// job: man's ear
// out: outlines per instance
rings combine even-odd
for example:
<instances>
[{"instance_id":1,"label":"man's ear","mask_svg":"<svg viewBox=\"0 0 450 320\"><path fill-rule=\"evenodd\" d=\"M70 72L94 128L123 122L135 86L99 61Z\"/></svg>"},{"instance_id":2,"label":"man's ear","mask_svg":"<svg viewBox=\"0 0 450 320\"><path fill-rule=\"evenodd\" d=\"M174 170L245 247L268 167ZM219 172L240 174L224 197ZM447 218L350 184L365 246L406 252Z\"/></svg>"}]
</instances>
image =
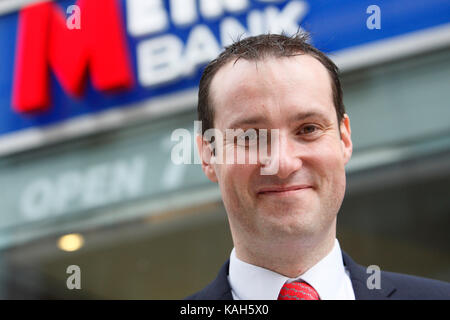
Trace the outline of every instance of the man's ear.
<instances>
[{"instance_id":1,"label":"man's ear","mask_svg":"<svg viewBox=\"0 0 450 320\"><path fill-rule=\"evenodd\" d=\"M344 116L341 122L340 126L341 140L344 156L344 161L346 165L350 159L352 154L353 148L351 137L351 133L350 120L347 114L344 114Z\"/></svg>"},{"instance_id":2,"label":"man's ear","mask_svg":"<svg viewBox=\"0 0 450 320\"><path fill-rule=\"evenodd\" d=\"M213 151L210 144L206 141L204 141L201 135L196 135L196 141L197 147L201 161L202 169L205 174L210 181L214 182L218 182L218 181L214 167L214 160Z\"/></svg>"}]
</instances>

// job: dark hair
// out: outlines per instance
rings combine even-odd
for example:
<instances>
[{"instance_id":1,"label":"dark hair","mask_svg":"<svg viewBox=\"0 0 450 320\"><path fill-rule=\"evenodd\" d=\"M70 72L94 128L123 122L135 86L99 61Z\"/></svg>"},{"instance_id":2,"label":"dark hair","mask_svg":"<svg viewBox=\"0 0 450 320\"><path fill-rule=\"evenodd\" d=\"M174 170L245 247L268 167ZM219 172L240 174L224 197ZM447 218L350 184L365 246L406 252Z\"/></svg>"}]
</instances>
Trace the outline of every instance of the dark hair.
<instances>
[{"instance_id":1,"label":"dark hair","mask_svg":"<svg viewBox=\"0 0 450 320\"><path fill-rule=\"evenodd\" d=\"M309 39L309 34L300 32L290 37L285 35L271 34L267 34L245 38L236 42L229 46L215 59L208 64L205 68L202 75L199 86L198 99L198 118L202 123L202 134L208 129L213 128L214 116L214 109L212 105L210 94L210 85L214 76L220 68L230 61L235 60L243 59L251 61L259 61L267 57L287 57L307 54L315 58L323 64L330 74L334 105L337 115L339 125L345 113L342 90L339 78L339 71L336 65L325 54L308 43Z\"/></svg>"}]
</instances>

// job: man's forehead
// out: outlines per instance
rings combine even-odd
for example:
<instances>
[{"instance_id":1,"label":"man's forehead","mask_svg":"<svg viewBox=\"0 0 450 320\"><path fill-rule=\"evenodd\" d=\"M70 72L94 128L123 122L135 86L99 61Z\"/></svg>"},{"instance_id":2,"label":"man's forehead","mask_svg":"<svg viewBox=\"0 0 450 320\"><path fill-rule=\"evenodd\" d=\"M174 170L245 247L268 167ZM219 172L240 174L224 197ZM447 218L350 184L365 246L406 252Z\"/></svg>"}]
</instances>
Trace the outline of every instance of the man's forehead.
<instances>
[{"instance_id":1,"label":"man's forehead","mask_svg":"<svg viewBox=\"0 0 450 320\"><path fill-rule=\"evenodd\" d=\"M326 100L326 104L332 104L333 100L332 95L331 78L326 68L315 58L308 55L286 57L272 57L261 60L253 61L242 59L228 61L217 73L211 82L210 97L216 115L225 112L228 118L232 116L231 111L241 114L254 111L259 105L257 101L277 95L280 91L287 90L291 92L309 91L308 97L311 101L287 101L292 105L306 102L308 107L314 107L316 101L322 101ZM227 103L231 101L241 106L238 110ZM222 110L215 110L218 106ZM288 99L287 95L282 99ZM296 99L297 95L292 97Z\"/></svg>"},{"instance_id":2,"label":"man's forehead","mask_svg":"<svg viewBox=\"0 0 450 320\"><path fill-rule=\"evenodd\" d=\"M282 69L285 65L294 66L300 66L303 68L313 68L318 71L324 73L328 73L326 67L315 57L309 54L298 53L300 54L289 56L267 56L253 60L237 57L229 60L221 66L214 76L212 82L222 80L226 77L234 73L244 77L252 74L257 75L268 66L274 69ZM242 73L243 70L247 71L246 73Z\"/></svg>"}]
</instances>

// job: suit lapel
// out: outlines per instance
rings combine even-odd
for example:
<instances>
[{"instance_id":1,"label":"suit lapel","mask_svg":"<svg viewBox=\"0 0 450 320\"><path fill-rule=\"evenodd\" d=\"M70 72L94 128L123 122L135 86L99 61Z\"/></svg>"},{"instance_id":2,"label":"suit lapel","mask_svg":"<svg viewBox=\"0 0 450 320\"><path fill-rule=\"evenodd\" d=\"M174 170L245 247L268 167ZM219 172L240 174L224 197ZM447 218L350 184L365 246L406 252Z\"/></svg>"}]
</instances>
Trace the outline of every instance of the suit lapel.
<instances>
[{"instance_id":1,"label":"suit lapel","mask_svg":"<svg viewBox=\"0 0 450 320\"><path fill-rule=\"evenodd\" d=\"M198 297L199 299L210 300L233 300L230 284L229 284L228 280L229 260L227 260L221 268L216 278L202 291Z\"/></svg>"},{"instance_id":2,"label":"suit lapel","mask_svg":"<svg viewBox=\"0 0 450 320\"><path fill-rule=\"evenodd\" d=\"M365 268L357 264L343 251L343 258L344 264L349 272L356 300L381 300L388 299L396 289L389 280L388 278L384 277L382 272L380 276L381 278L381 289L368 289L367 281L371 274L367 273Z\"/></svg>"}]
</instances>

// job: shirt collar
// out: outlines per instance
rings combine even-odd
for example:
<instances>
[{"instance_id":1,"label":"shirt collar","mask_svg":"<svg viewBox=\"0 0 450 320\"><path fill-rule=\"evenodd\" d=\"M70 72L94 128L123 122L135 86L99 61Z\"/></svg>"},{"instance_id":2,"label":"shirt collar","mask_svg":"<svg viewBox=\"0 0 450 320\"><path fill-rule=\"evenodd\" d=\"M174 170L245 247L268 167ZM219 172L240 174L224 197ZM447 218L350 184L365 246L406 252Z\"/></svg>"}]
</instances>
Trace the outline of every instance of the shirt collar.
<instances>
[{"instance_id":1,"label":"shirt collar","mask_svg":"<svg viewBox=\"0 0 450 320\"><path fill-rule=\"evenodd\" d=\"M328 254L315 265L297 278L289 278L264 268L249 264L238 259L233 248L230 257L229 274L228 278L234 297L241 300L276 300L284 283L303 280L309 283L318 293L322 300L336 299L336 293L342 288L346 273L342 258L342 254L338 240L336 239L332 251Z\"/></svg>"}]
</instances>

